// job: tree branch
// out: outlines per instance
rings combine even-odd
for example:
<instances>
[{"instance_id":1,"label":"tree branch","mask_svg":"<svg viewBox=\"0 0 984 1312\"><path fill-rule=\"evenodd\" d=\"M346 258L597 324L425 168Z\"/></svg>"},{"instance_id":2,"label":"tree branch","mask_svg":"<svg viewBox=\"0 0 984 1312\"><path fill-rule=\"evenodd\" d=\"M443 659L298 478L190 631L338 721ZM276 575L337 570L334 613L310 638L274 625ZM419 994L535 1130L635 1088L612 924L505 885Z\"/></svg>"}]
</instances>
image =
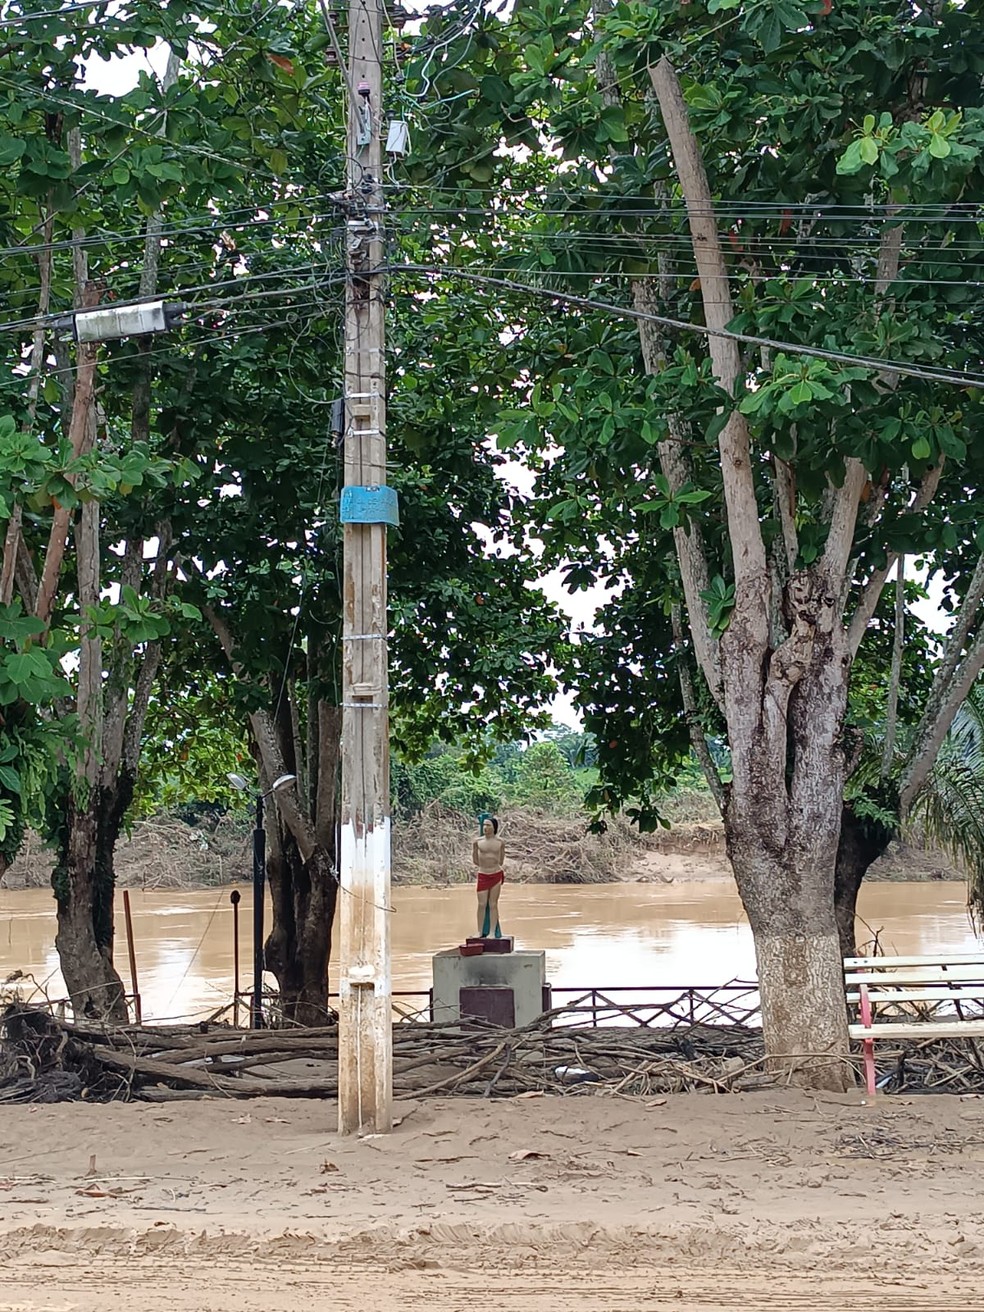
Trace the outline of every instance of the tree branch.
<instances>
[{"instance_id":1,"label":"tree branch","mask_svg":"<svg viewBox=\"0 0 984 1312\"><path fill-rule=\"evenodd\" d=\"M873 573L864 587L848 629L848 649L852 659L856 655L868 625L876 609L889 574L898 560L898 553L890 552L887 557L885 566ZM935 495L942 476L945 460L942 456L939 464L927 470L917 491L910 502L908 513L921 513L930 503Z\"/></svg>"},{"instance_id":2,"label":"tree branch","mask_svg":"<svg viewBox=\"0 0 984 1312\"><path fill-rule=\"evenodd\" d=\"M36 418L37 402L45 358L46 326L43 320L49 310L52 263L52 241L54 210L49 202L42 232L42 248L38 256L40 287L37 310L38 320L34 330L30 365L31 375L28 397L28 413L27 432L33 431ZM18 572L18 558L21 553L23 506L18 502L13 506L5 537L0 575L0 604L9 604L12 599ZM25 604L33 610L33 605L24 597ZM33 592L36 597L36 580Z\"/></svg>"},{"instance_id":3,"label":"tree branch","mask_svg":"<svg viewBox=\"0 0 984 1312\"><path fill-rule=\"evenodd\" d=\"M891 285L897 280L904 229L902 223L889 227L887 218L898 210L897 205L888 208L886 219L886 225L883 229L876 272L875 293L876 300L882 301Z\"/></svg>"},{"instance_id":4,"label":"tree branch","mask_svg":"<svg viewBox=\"0 0 984 1312\"><path fill-rule=\"evenodd\" d=\"M136 776L140 758L143 729L162 654L162 643L160 639L155 639L147 643L134 686L132 701L125 719L119 762L129 775Z\"/></svg>"},{"instance_id":5,"label":"tree branch","mask_svg":"<svg viewBox=\"0 0 984 1312\"><path fill-rule=\"evenodd\" d=\"M795 568L799 552L798 537L795 520L796 496L796 486L795 475L791 465L786 461L774 456L773 461L775 472L775 491L787 569L790 574Z\"/></svg>"},{"instance_id":6,"label":"tree branch","mask_svg":"<svg viewBox=\"0 0 984 1312\"><path fill-rule=\"evenodd\" d=\"M968 589L955 620L947 635L941 660L934 677L923 713L914 733L908 761L903 772L903 788L913 773L921 773L920 787L949 726L948 722L941 736L936 727L950 702L951 689L963 676L964 652L972 629L977 621L984 596L984 553L978 559ZM939 740L925 770L921 760L927 748L938 736ZM918 791L917 787L912 793L912 800ZM981 641L980 632L976 643Z\"/></svg>"},{"instance_id":7,"label":"tree branch","mask_svg":"<svg viewBox=\"0 0 984 1312\"><path fill-rule=\"evenodd\" d=\"M723 710L724 699L719 644L711 631L706 605L700 594L709 590L709 573L702 533L695 521L673 529L674 545L680 572L696 660L716 704ZM691 478L691 467L682 438L683 423L679 415L671 415L666 418L671 438L658 444L660 467L672 493L678 492ZM637 326L645 368L648 374L656 376L665 368L666 352L662 330L654 320L638 319ZM667 298L666 279L660 278L658 287L643 279L632 279L631 286L635 308L642 313L658 316ZM617 75L613 63L605 50L600 48L595 59L596 79L603 103L610 108L621 104ZM594 18L611 10L614 0L594 0ZM661 253L657 258L658 266L663 273L665 260ZM614 163L617 156L613 146L608 153Z\"/></svg>"},{"instance_id":8,"label":"tree branch","mask_svg":"<svg viewBox=\"0 0 984 1312\"><path fill-rule=\"evenodd\" d=\"M80 343L78 347L78 366L69 435L73 460L82 454L91 436L90 416L92 411L96 365L98 349L96 344ZM57 590L59 577L66 549L70 522L70 511L56 503L38 591L35 615L49 626ZM90 308L99 303L99 293L96 284L87 283L82 298L83 307Z\"/></svg>"},{"instance_id":9,"label":"tree branch","mask_svg":"<svg viewBox=\"0 0 984 1312\"><path fill-rule=\"evenodd\" d=\"M296 782L277 791L276 798L277 808L293 836L303 861L309 861L318 846L314 830L307 816L299 808ZM273 718L267 711L250 712L250 723L260 755L262 765L271 781L289 772L286 768L278 740Z\"/></svg>"},{"instance_id":10,"label":"tree branch","mask_svg":"<svg viewBox=\"0 0 984 1312\"><path fill-rule=\"evenodd\" d=\"M825 558L829 581L839 581L837 587L838 613L842 616L847 604L853 573L849 566L860 507L860 498L867 480L866 470L860 460L851 457L846 463L844 483L834 494ZM898 276L903 230L902 224L882 229L874 292L877 309L881 311L885 306L886 293ZM879 380L886 391L896 390L900 379L899 374L882 373Z\"/></svg>"},{"instance_id":11,"label":"tree branch","mask_svg":"<svg viewBox=\"0 0 984 1312\"><path fill-rule=\"evenodd\" d=\"M710 753L698 715L679 606L675 604L672 609L671 618L683 704L693 750L700 764L709 788L722 815L725 803L725 789Z\"/></svg>"},{"instance_id":12,"label":"tree branch","mask_svg":"<svg viewBox=\"0 0 984 1312\"><path fill-rule=\"evenodd\" d=\"M849 458L845 463L844 481L834 495L823 559L823 565L831 595L837 598L839 612L843 610L847 598L848 566L853 546L861 495L867 479L865 467L859 459Z\"/></svg>"},{"instance_id":13,"label":"tree branch","mask_svg":"<svg viewBox=\"0 0 984 1312\"><path fill-rule=\"evenodd\" d=\"M315 831L319 843L334 854L335 832L338 810L339 753L342 721L342 709L319 699L317 706L319 756L317 793L315 808Z\"/></svg>"},{"instance_id":14,"label":"tree branch","mask_svg":"<svg viewBox=\"0 0 984 1312\"><path fill-rule=\"evenodd\" d=\"M677 74L665 56L649 73L661 110L687 208L707 327L718 332L725 330L734 315L726 265L718 237L712 199L698 142L692 130ZM745 416L734 408L718 439L737 594L741 594L749 584L759 594L766 571L766 559L750 458L749 434ZM742 373L738 344L730 336L710 336L708 345L715 381L732 398Z\"/></svg>"},{"instance_id":15,"label":"tree branch","mask_svg":"<svg viewBox=\"0 0 984 1312\"><path fill-rule=\"evenodd\" d=\"M957 669L939 701L934 715L930 718L924 715L909 762L902 773L900 791L900 816L905 816L922 787L957 712L984 667L984 626L979 631L964 659Z\"/></svg>"},{"instance_id":16,"label":"tree branch","mask_svg":"<svg viewBox=\"0 0 984 1312\"><path fill-rule=\"evenodd\" d=\"M703 538L699 525L693 521L673 528L673 536L696 658L715 703L723 709L723 688L719 644L711 631L706 605L701 594L709 590L709 574ZM671 437L657 445L660 465L672 494L678 492L691 478L690 464L682 438L680 416L672 415L667 418ZM665 349L660 331L654 323L640 319L638 327L646 373L656 376L665 367ZM632 284L635 307L648 314L659 307L654 292L646 282L637 278Z\"/></svg>"},{"instance_id":17,"label":"tree branch","mask_svg":"<svg viewBox=\"0 0 984 1312\"><path fill-rule=\"evenodd\" d=\"M120 766L134 778L139 766L143 729L163 651L162 640L156 639L146 643L135 680L132 679L133 657L126 657L107 682L113 690L107 704L105 738L105 770L108 777L115 776ZM169 551L172 539L171 520L163 520L156 526L157 556L150 574L148 594L160 603L165 599L170 575ZM126 542L120 581L140 591L143 562L143 539L137 538ZM129 694L133 682L132 699Z\"/></svg>"},{"instance_id":18,"label":"tree branch","mask_svg":"<svg viewBox=\"0 0 984 1312\"><path fill-rule=\"evenodd\" d=\"M895 603L895 624L885 731L880 777L883 782L890 773L894 755L897 730L897 721L903 647L905 634L904 554L899 556L897 567Z\"/></svg>"},{"instance_id":19,"label":"tree branch","mask_svg":"<svg viewBox=\"0 0 984 1312\"><path fill-rule=\"evenodd\" d=\"M134 536L126 540L120 568L120 587L130 587L139 592L143 563L143 553L144 543L142 537Z\"/></svg>"},{"instance_id":20,"label":"tree branch","mask_svg":"<svg viewBox=\"0 0 984 1312\"><path fill-rule=\"evenodd\" d=\"M16 587L22 599L25 610L31 613L35 613L37 600L38 582L33 560L22 534L19 543L15 571Z\"/></svg>"},{"instance_id":21,"label":"tree branch","mask_svg":"<svg viewBox=\"0 0 984 1312\"><path fill-rule=\"evenodd\" d=\"M85 618L86 610L99 604L100 518L98 501L90 501L83 504L76 530L76 562L80 608L82 617L77 694L77 711L80 725L86 744L80 763L81 773L90 784L96 782L103 756L103 716L102 639L91 631L91 625Z\"/></svg>"},{"instance_id":22,"label":"tree branch","mask_svg":"<svg viewBox=\"0 0 984 1312\"><path fill-rule=\"evenodd\" d=\"M150 431L151 387L152 368L148 354L150 347L147 337L139 340L140 357L132 394L131 437L134 443L149 441ZM162 216L159 208L146 219L144 249L138 295L143 299L153 298L157 292L160 256L162 245ZM162 81L162 88L165 93L176 83L180 68L180 57L172 50L169 54L168 61ZM165 112L155 135L162 136L166 131L167 117Z\"/></svg>"},{"instance_id":23,"label":"tree branch","mask_svg":"<svg viewBox=\"0 0 984 1312\"><path fill-rule=\"evenodd\" d=\"M313 826L298 804L297 782L277 792L277 808L295 839L304 862L308 861L318 846ZM262 768L271 781L289 772L285 766L272 716L267 711L256 711L249 714L250 725L260 754ZM243 667L235 655L236 647L231 630L224 617L211 606L204 605L203 612L216 635L234 673L239 679L244 677Z\"/></svg>"}]
</instances>

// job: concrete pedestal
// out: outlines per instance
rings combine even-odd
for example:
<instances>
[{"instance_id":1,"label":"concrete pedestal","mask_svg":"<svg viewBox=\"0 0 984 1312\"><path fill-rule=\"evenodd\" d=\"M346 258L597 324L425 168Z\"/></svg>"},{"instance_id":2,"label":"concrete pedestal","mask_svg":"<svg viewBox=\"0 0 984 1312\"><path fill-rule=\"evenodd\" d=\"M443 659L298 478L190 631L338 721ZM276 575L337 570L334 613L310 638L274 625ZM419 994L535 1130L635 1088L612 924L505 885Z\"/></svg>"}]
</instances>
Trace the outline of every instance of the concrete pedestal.
<instances>
[{"instance_id":1,"label":"concrete pedestal","mask_svg":"<svg viewBox=\"0 0 984 1312\"><path fill-rule=\"evenodd\" d=\"M455 947L438 953L433 958L433 1012L435 1021L455 1021L466 1015L477 1016L505 1025L525 1026L543 1013L546 979L545 953L541 951L514 951L510 953L491 953L463 958Z\"/></svg>"}]
</instances>

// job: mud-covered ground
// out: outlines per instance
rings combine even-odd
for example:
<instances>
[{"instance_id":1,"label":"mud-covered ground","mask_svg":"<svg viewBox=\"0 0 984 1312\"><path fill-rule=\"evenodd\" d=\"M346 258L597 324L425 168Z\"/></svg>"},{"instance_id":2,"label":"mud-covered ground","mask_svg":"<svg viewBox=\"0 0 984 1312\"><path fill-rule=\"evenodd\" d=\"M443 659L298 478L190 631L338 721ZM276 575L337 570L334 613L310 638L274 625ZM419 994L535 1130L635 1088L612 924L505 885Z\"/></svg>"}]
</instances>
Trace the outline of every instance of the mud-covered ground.
<instances>
[{"instance_id":1,"label":"mud-covered ground","mask_svg":"<svg viewBox=\"0 0 984 1312\"><path fill-rule=\"evenodd\" d=\"M146 1105L6 1107L0 1114L0 1312L92 1312L118 1306L174 1312L292 1312L299 1308L358 1310L503 1308L526 1312L630 1312L659 1307L684 1312L754 1312L758 1309L898 1310L984 1309L984 1222L980 1203L984 1140L984 1099L935 1096L909 1099L770 1093L722 1097L681 1095L645 1102L600 1095L523 1098L500 1102L463 1099L401 1104L399 1126L389 1137L338 1138L333 1103L316 1101L198 1102Z\"/></svg>"}]
</instances>

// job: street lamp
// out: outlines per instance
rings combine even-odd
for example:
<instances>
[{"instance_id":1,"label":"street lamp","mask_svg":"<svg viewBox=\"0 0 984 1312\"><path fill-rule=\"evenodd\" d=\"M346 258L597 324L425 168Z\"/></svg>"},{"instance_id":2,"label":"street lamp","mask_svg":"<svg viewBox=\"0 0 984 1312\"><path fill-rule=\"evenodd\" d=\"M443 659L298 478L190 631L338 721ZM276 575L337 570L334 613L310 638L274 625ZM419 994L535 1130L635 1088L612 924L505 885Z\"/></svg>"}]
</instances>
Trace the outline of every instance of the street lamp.
<instances>
[{"instance_id":1,"label":"street lamp","mask_svg":"<svg viewBox=\"0 0 984 1312\"><path fill-rule=\"evenodd\" d=\"M266 873L266 853L263 811L265 798L297 779L294 774L285 774L278 777L267 791L255 793L255 824L253 835L253 990L249 1027L255 1029L263 1028L262 985L264 966L264 904ZM248 780L241 774L230 772L226 777L238 791L252 791Z\"/></svg>"}]
</instances>

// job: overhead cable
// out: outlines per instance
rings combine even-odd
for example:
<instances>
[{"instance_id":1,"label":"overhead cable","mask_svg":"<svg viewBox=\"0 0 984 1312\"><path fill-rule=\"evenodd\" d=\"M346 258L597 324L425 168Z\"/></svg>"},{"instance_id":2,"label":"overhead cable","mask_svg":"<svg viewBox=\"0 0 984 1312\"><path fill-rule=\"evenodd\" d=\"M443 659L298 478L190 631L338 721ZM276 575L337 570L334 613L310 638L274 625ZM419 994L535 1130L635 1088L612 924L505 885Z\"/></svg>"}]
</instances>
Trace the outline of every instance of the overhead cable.
<instances>
[{"instance_id":1,"label":"overhead cable","mask_svg":"<svg viewBox=\"0 0 984 1312\"><path fill-rule=\"evenodd\" d=\"M507 279L473 273L453 267L417 264L397 264L384 267L378 272L408 272L457 278L527 295L532 295L589 310L638 321L657 323L662 326L707 337L714 336L735 340L747 344L902 376L980 389L984 389L984 374L970 374L952 370L932 370L900 362L836 351L723 329L713 329L704 325L639 311L632 308Z\"/></svg>"}]
</instances>

